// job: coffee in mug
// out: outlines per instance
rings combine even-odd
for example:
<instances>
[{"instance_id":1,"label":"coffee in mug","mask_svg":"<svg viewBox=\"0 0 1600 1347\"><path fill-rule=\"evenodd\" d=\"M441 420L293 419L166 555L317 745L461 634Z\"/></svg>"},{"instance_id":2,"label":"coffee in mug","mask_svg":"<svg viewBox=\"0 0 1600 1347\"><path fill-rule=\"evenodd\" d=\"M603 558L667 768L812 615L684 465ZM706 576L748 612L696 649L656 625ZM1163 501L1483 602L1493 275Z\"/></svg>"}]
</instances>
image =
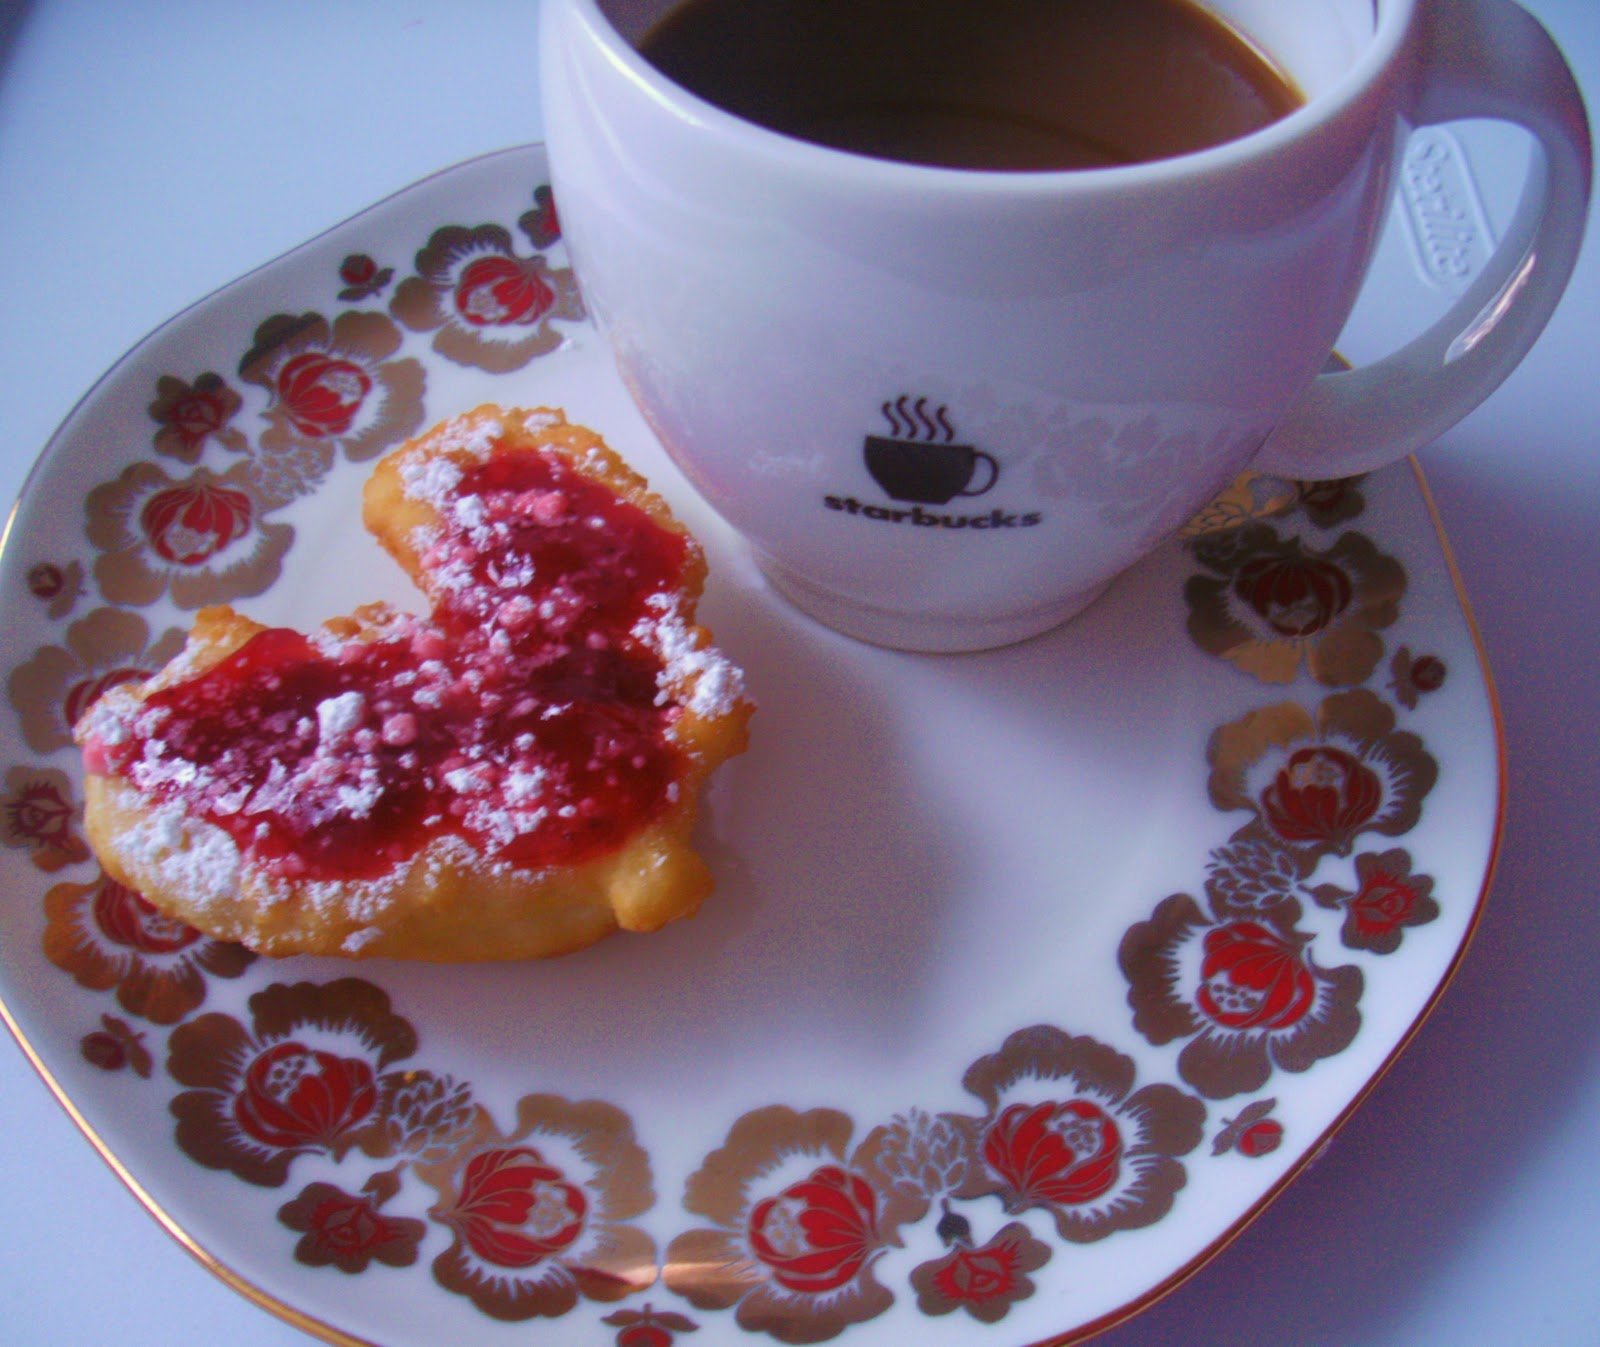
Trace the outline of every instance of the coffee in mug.
<instances>
[{"instance_id":1,"label":"coffee in mug","mask_svg":"<svg viewBox=\"0 0 1600 1347\"><path fill-rule=\"evenodd\" d=\"M1024 638L1070 618L1245 469L1316 479L1366 471L1428 444L1492 391L1531 346L1562 293L1582 240L1592 172L1586 110L1558 47L1512 0L566 0L542 0L541 79L553 185L583 297L649 425L698 491L749 543L774 588L821 622L868 641L923 650L974 650ZM1408 128L1479 116L1520 124L1535 145L1519 208L1477 278L1439 321L1386 357L1353 372L1325 372L1388 216ZM1118 162L1078 168L1087 154Z\"/></svg>"},{"instance_id":2,"label":"coffee in mug","mask_svg":"<svg viewBox=\"0 0 1600 1347\"><path fill-rule=\"evenodd\" d=\"M1052 170L1136 163L1191 152L1250 133L1284 116L1304 100L1290 79L1244 36L1189 0L856 0L842 3L796 0L687 0L655 23L640 39L639 52L671 80L729 113L785 134L845 151L917 163L976 169Z\"/></svg>"}]
</instances>

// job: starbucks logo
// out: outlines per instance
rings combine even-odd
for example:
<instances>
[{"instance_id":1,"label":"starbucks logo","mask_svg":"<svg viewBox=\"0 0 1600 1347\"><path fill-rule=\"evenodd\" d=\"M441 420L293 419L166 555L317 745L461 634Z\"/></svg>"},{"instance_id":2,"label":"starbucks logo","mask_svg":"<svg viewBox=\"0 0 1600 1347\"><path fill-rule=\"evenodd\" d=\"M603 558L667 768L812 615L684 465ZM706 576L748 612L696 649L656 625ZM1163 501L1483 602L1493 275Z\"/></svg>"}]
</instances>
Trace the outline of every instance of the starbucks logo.
<instances>
[{"instance_id":1,"label":"starbucks logo","mask_svg":"<svg viewBox=\"0 0 1600 1347\"><path fill-rule=\"evenodd\" d=\"M888 434L869 433L864 437L862 455L867 474L888 499L888 503L868 502L846 494L824 496L826 508L863 519L933 529L1004 530L1033 527L1043 521L1041 512L1000 507L973 512L960 509L942 512L925 508L988 495L1001 480L1001 464L994 455L960 439L945 404L934 405L929 398L901 395L880 405Z\"/></svg>"},{"instance_id":2,"label":"starbucks logo","mask_svg":"<svg viewBox=\"0 0 1600 1347\"><path fill-rule=\"evenodd\" d=\"M891 434L866 436L863 456L869 473L886 494L898 501L943 505L960 496L981 496L993 488L999 478L999 467L993 456L971 445L958 443L945 406L940 405L930 414L926 397L911 402L903 396L882 406L882 412Z\"/></svg>"}]
</instances>

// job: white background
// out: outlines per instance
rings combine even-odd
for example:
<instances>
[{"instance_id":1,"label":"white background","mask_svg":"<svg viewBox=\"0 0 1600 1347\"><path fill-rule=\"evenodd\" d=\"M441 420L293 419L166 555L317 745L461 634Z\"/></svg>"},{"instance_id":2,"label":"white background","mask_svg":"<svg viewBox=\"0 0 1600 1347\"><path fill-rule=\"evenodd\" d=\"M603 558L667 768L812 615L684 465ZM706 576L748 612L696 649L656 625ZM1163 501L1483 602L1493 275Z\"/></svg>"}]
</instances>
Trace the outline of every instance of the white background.
<instances>
[{"instance_id":1,"label":"white background","mask_svg":"<svg viewBox=\"0 0 1600 1347\"><path fill-rule=\"evenodd\" d=\"M1465 573L1503 699L1512 768L1502 864L1482 929L1442 1007L1325 1156L1225 1252L1165 1301L1099 1340L1110 1347L1260 1343L1372 1347L1600 1344L1600 738L1600 454L1596 454L1600 263L1590 246L1563 307L1533 355L1493 399L1421 457ZM0 0L0 504L13 499L30 464L74 402L121 354L179 308L419 177L480 152L539 138L536 0L272 0ZM0 1343L282 1347L309 1340L234 1294L166 1237L72 1127L7 1035L0 1038ZM1593 0L1526 0L1567 50L1593 105L1600 105L1600 10Z\"/></svg>"}]
</instances>

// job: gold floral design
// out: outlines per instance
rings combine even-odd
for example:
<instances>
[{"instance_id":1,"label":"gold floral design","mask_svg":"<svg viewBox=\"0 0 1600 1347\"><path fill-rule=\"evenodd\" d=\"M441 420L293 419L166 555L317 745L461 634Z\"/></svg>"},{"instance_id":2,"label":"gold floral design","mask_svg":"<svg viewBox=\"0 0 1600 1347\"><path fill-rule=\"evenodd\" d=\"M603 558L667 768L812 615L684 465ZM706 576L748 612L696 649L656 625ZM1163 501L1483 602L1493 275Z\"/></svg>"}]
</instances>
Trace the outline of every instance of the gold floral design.
<instances>
[{"instance_id":1,"label":"gold floral design","mask_svg":"<svg viewBox=\"0 0 1600 1347\"><path fill-rule=\"evenodd\" d=\"M0 800L0 841L10 848L29 850L34 864L49 874L88 858L89 848L76 829L82 811L75 799L72 783L65 773L54 769L14 766L6 773L4 798Z\"/></svg>"},{"instance_id":2,"label":"gold floral design","mask_svg":"<svg viewBox=\"0 0 1600 1347\"><path fill-rule=\"evenodd\" d=\"M404 338L392 322L381 313L350 311L339 314L331 324L319 313L273 315L257 328L254 345L239 364L240 378L266 389L271 399L265 413L267 428L259 439L262 456L281 454L308 442L336 448L353 463L368 460L413 434L422 425L425 376L422 364L412 357L396 357Z\"/></svg>"},{"instance_id":3,"label":"gold floral design","mask_svg":"<svg viewBox=\"0 0 1600 1347\"><path fill-rule=\"evenodd\" d=\"M1202 1162L1242 1175L1286 1140L1276 1101L1251 1092L1344 1050L1361 1026L1362 971L1339 966L1338 944L1383 956L1440 913L1433 882L1399 846L1360 848L1414 827L1438 773L1433 759L1374 694L1344 692L1316 704L1267 706L1218 729L1209 747L1209 793L1227 840L1207 853L1202 887L1166 899L1127 932L1118 951L1136 1031L1163 1048L1171 1083L1137 1079L1132 1060L1105 1044L1042 1025L1016 1033L965 1072L965 1112L908 1109L885 1122L771 1106L738 1118L689 1180L662 1257L643 1220L655 1202L650 1160L621 1109L535 1094L521 1100L506 1131L462 1079L415 1066L416 1035L378 987L356 979L266 987L239 1014L215 1014L219 978L239 978L255 957L178 924L114 880L61 884L54 872L89 861L71 772L13 764L0 799L0 839L45 872L46 956L101 1001L76 1021L81 1055L140 1105L172 1104L176 1144L197 1163L282 1192L267 1245L332 1279L403 1267L445 1289L463 1312L511 1321L572 1316L545 1331L632 1347L667 1347L702 1326L679 1310L691 1304L784 1342L823 1342L887 1310L945 1317L944 1330L998 1325L1027 1298L1057 1296L1077 1276L1068 1244L1128 1235L1169 1215ZM514 224L435 231L403 286L369 254L324 257L315 285L346 305L394 300L387 313L280 314L263 322L232 386L217 373L160 377L148 407L157 458L98 487L88 515L95 558L42 560L26 571L24 605L64 627L97 576L106 604L200 604L261 591L277 580L291 533L271 516L321 486L339 460L371 458L417 428L424 414L424 367L407 348L489 371L513 371L562 342L561 323L583 316L575 281L553 253L561 228L547 186ZM1331 532L1364 511L1359 480L1298 483L1246 472L1182 530L1204 575L1189 585L1194 641L1266 682L1308 677L1334 689L1372 680L1405 593L1405 575L1363 537ZM180 649L183 635L106 606L51 639L11 673L12 704L36 753L70 750L69 726L106 686L146 676ZM1182 426L1135 415L1054 421L1029 466L1044 493L1085 498L1111 520L1155 511L1157 533L1173 524L1163 465L1201 443ZM1410 710L1444 683L1442 658L1401 645L1388 660L1384 695ZM157 1073L152 1024L168 1039L172 1087L136 1083ZM892 1317L871 1326L915 1341L917 1328ZM1312 902L1331 913L1312 936L1300 924ZM1030 419L1026 410L995 414L1013 428ZM1320 866L1342 882L1310 885ZM1207 1114L1200 1097L1235 1101Z\"/></svg>"},{"instance_id":4,"label":"gold floral design","mask_svg":"<svg viewBox=\"0 0 1600 1347\"><path fill-rule=\"evenodd\" d=\"M917 1295L917 1307L925 1314L936 1316L963 1309L982 1324L998 1323L1014 1304L1030 1296L1036 1287L1027 1274L1042 1268L1052 1254L1048 1245L1034 1237L1022 1222L1010 1222L982 1245L974 1241L967 1218L949 1211L938 1227L949 1251L937 1259L920 1264L911 1273L910 1282Z\"/></svg>"},{"instance_id":5,"label":"gold floral design","mask_svg":"<svg viewBox=\"0 0 1600 1347\"><path fill-rule=\"evenodd\" d=\"M966 1184L977 1160L970 1122L947 1114L931 1114L920 1108L913 1108L874 1130L863 1149L870 1177L876 1186L897 1196L902 1221L920 1220L935 1203L958 1193Z\"/></svg>"},{"instance_id":6,"label":"gold floral design","mask_svg":"<svg viewBox=\"0 0 1600 1347\"><path fill-rule=\"evenodd\" d=\"M1415 655L1407 646L1402 645L1395 653L1389 664L1389 686L1398 701L1408 709L1414 709L1422 697L1438 690L1444 683L1448 670L1442 659L1432 654Z\"/></svg>"},{"instance_id":7,"label":"gold floral design","mask_svg":"<svg viewBox=\"0 0 1600 1347\"><path fill-rule=\"evenodd\" d=\"M150 1079L154 1063L141 1031L134 1030L124 1019L107 1014L101 1017L101 1028L85 1035L80 1044L81 1055L91 1064L105 1071L118 1071L126 1068L142 1079Z\"/></svg>"},{"instance_id":8,"label":"gold floral design","mask_svg":"<svg viewBox=\"0 0 1600 1347\"><path fill-rule=\"evenodd\" d=\"M477 1108L468 1085L427 1071L409 1071L397 1080L389 1092L382 1122L384 1153L425 1161L441 1160L451 1154L478 1125Z\"/></svg>"},{"instance_id":9,"label":"gold floral design","mask_svg":"<svg viewBox=\"0 0 1600 1347\"><path fill-rule=\"evenodd\" d=\"M683 1205L710 1224L678 1234L666 1251L666 1285L702 1310L736 1308L737 1323L746 1331L768 1333L787 1343L821 1342L886 1310L894 1299L874 1276L874 1265L886 1249L899 1243L898 1227L926 1207L926 1194L877 1180L879 1132L852 1149L853 1124L846 1115L826 1108L803 1113L771 1105L741 1116L731 1127L724 1142L689 1179Z\"/></svg>"},{"instance_id":10,"label":"gold floral design","mask_svg":"<svg viewBox=\"0 0 1600 1347\"><path fill-rule=\"evenodd\" d=\"M47 605L47 614L52 619L58 619L67 615L85 591L85 575L83 565L74 559L62 565L50 562L39 562L28 569L26 582L31 593Z\"/></svg>"},{"instance_id":11,"label":"gold floral design","mask_svg":"<svg viewBox=\"0 0 1600 1347\"><path fill-rule=\"evenodd\" d=\"M293 1160L301 1154L322 1154L337 1160L356 1147L371 1156L387 1155L386 1098L404 1081L405 1073L386 1069L415 1052L416 1034L408 1022L391 1011L388 995L369 982L348 977L331 983L272 984L250 997L251 1023L247 1026L223 1012L205 1014L176 1027L169 1041L169 1072L186 1090L172 1100L177 1144L197 1163L266 1187L283 1185Z\"/></svg>"},{"instance_id":12,"label":"gold floral design","mask_svg":"<svg viewBox=\"0 0 1600 1347\"><path fill-rule=\"evenodd\" d=\"M1178 537L1192 539L1237 528L1247 523L1278 514L1292 507L1298 500L1298 484L1283 478L1251 471L1241 473L1179 530Z\"/></svg>"},{"instance_id":13,"label":"gold floral design","mask_svg":"<svg viewBox=\"0 0 1600 1347\"><path fill-rule=\"evenodd\" d=\"M1220 917L1242 917L1266 921L1287 927L1297 923L1302 911L1298 898L1307 863L1316 857L1278 845L1269 836L1244 836L1236 838L1214 851L1208 862L1204 889L1213 911Z\"/></svg>"},{"instance_id":14,"label":"gold floral design","mask_svg":"<svg viewBox=\"0 0 1600 1347\"><path fill-rule=\"evenodd\" d=\"M1360 487L1365 475L1359 475L1347 478L1305 481L1297 484L1297 504L1313 524L1323 528L1330 528L1359 516L1365 508L1365 499Z\"/></svg>"},{"instance_id":15,"label":"gold floral design","mask_svg":"<svg viewBox=\"0 0 1600 1347\"><path fill-rule=\"evenodd\" d=\"M1250 810L1256 818L1242 832L1310 855L1348 854L1359 834L1371 831L1394 837L1413 828L1437 776L1437 765L1416 734L1395 729L1395 711L1369 690L1360 689L1328 696L1312 711L1296 703L1282 703L1254 711L1214 732L1208 750L1210 799L1219 810Z\"/></svg>"},{"instance_id":16,"label":"gold floral design","mask_svg":"<svg viewBox=\"0 0 1600 1347\"><path fill-rule=\"evenodd\" d=\"M45 753L72 746L72 728L80 716L104 692L117 684L145 679L173 658L184 645L184 632L171 627L152 643L148 624L135 613L113 608L96 608L68 627L64 646L46 645L12 671L8 686L9 697L19 717L25 742L36 752Z\"/></svg>"},{"instance_id":17,"label":"gold floral design","mask_svg":"<svg viewBox=\"0 0 1600 1347\"><path fill-rule=\"evenodd\" d=\"M394 1268L414 1265L426 1227L421 1220L387 1215L380 1209L400 1188L397 1172L390 1169L372 1177L359 1194L352 1195L327 1182L313 1182L303 1189L299 1196L279 1209L278 1220L289 1229L302 1234L295 1248L296 1260L313 1267L331 1266L348 1275L364 1272L374 1261Z\"/></svg>"},{"instance_id":18,"label":"gold floral design","mask_svg":"<svg viewBox=\"0 0 1600 1347\"><path fill-rule=\"evenodd\" d=\"M1179 537L1192 540L1299 509L1313 523L1327 529L1359 516L1366 505L1359 487L1362 477L1297 482L1272 475L1248 470L1241 473L1179 531Z\"/></svg>"},{"instance_id":19,"label":"gold floral design","mask_svg":"<svg viewBox=\"0 0 1600 1347\"><path fill-rule=\"evenodd\" d=\"M46 926L43 944L46 957L88 990L114 990L119 1004L130 1013L158 1024L174 1024L196 1009L206 998L208 976L237 978L256 956L239 946L219 942L160 912L146 898L102 873L92 883L60 883L45 895Z\"/></svg>"},{"instance_id":20,"label":"gold floral design","mask_svg":"<svg viewBox=\"0 0 1600 1347\"><path fill-rule=\"evenodd\" d=\"M698 1326L686 1316L674 1311L657 1310L647 1301L641 1308L615 1311L603 1317L601 1322L618 1329L613 1347L673 1347L677 1334L698 1331Z\"/></svg>"},{"instance_id":21,"label":"gold floral design","mask_svg":"<svg viewBox=\"0 0 1600 1347\"><path fill-rule=\"evenodd\" d=\"M547 183L536 186L533 193L534 205L519 218L518 224L535 249L542 251L552 247L561 240L561 226L551 187Z\"/></svg>"},{"instance_id":22,"label":"gold floral design","mask_svg":"<svg viewBox=\"0 0 1600 1347\"><path fill-rule=\"evenodd\" d=\"M648 1158L635 1139L631 1122L620 1110L599 1101L576 1103L551 1096L527 1096L518 1103L516 1127L503 1134L481 1108L473 1131L446 1158L417 1164L416 1171L439 1195L429 1214L452 1231L454 1243L433 1261L434 1278L446 1289L471 1299L483 1312L504 1321L559 1316L572 1310L581 1298L610 1303L650 1286L656 1279L655 1242L630 1222L653 1206L654 1193Z\"/></svg>"},{"instance_id":23,"label":"gold floral design","mask_svg":"<svg viewBox=\"0 0 1600 1347\"><path fill-rule=\"evenodd\" d=\"M1271 1115L1276 1106L1276 1098L1253 1101L1232 1118L1224 1119L1222 1126L1214 1140L1211 1153L1215 1156L1232 1152L1253 1159L1272 1153L1281 1145L1284 1135L1284 1126Z\"/></svg>"},{"instance_id":24,"label":"gold floral design","mask_svg":"<svg viewBox=\"0 0 1600 1347\"><path fill-rule=\"evenodd\" d=\"M249 446L245 436L229 424L242 407L242 397L215 372L205 372L196 377L192 384L172 375L162 375L157 379L156 396L149 406L149 414L158 427L152 440L156 452L191 465L198 462L208 441L214 441L234 452L245 452Z\"/></svg>"},{"instance_id":25,"label":"gold floral design","mask_svg":"<svg viewBox=\"0 0 1600 1347\"><path fill-rule=\"evenodd\" d=\"M95 488L87 497L87 537L102 552L93 567L105 598L124 605L147 605L165 593L181 608L190 609L263 593L278 579L283 558L294 537L289 525L262 520L262 510L254 498L247 464L237 464L221 476L202 468L181 479L173 479L155 464L134 462L114 481Z\"/></svg>"},{"instance_id":26,"label":"gold floral design","mask_svg":"<svg viewBox=\"0 0 1600 1347\"><path fill-rule=\"evenodd\" d=\"M328 440L306 440L300 442L281 444L271 451L253 455L245 465L243 475L250 495L258 501L263 514L271 512L313 492L326 477L334 464L337 454L335 442Z\"/></svg>"},{"instance_id":27,"label":"gold floral design","mask_svg":"<svg viewBox=\"0 0 1600 1347\"><path fill-rule=\"evenodd\" d=\"M393 280L394 271L392 267L380 267L370 255L363 253L356 253L345 256L339 268L339 278L344 283L337 296L343 302L358 302L372 297L382 291Z\"/></svg>"},{"instance_id":28,"label":"gold floral design","mask_svg":"<svg viewBox=\"0 0 1600 1347\"><path fill-rule=\"evenodd\" d=\"M1414 874L1410 855L1404 848L1393 848L1380 853L1362 853L1355 858L1357 886L1354 892L1329 883L1312 889L1312 896L1321 907L1345 911L1340 937L1346 946L1385 955L1394 952L1401 944L1404 928L1422 925L1438 917L1440 909L1432 894L1434 880L1430 876Z\"/></svg>"},{"instance_id":29,"label":"gold floral design","mask_svg":"<svg viewBox=\"0 0 1600 1347\"><path fill-rule=\"evenodd\" d=\"M1220 574L1192 576L1185 588L1190 636L1200 648L1271 684L1292 682L1302 667L1320 683L1336 688L1364 682L1382 656L1384 642L1377 632L1395 623L1405 587L1405 573L1397 561L1381 552L1362 534L1346 533L1327 551L1308 550L1298 537L1281 538L1269 525L1246 525L1224 551L1196 544L1195 556Z\"/></svg>"},{"instance_id":30,"label":"gold floral design","mask_svg":"<svg viewBox=\"0 0 1600 1347\"><path fill-rule=\"evenodd\" d=\"M997 1194L1012 1215L1036 1208L1049 1212L1062 1239L1083 1243L1155 1223L1166 1214L1187 1177L1179 1158L1201 1142L1205 1110L1200 1101L1169 1084L1154 1083L1138 1088L1132 1059L1097 1041L1042 1024L1011 1034L997 1054L979 1060L966 1073L962 1084L987 1106L983 1117L966 1121L976 1160L957 1195L969 1198Z\"/></svg>"},{"instance_id":31,"label":"gold floral design","mask_svg":"<svg viewBox=\"0 0 1600 1347\"><path fill-rule=\"evenodd\" d=\"M1245 919L1219 920L1207 915L1190 895L1176 894L1162 902L1149 920L1135 924L1124 936L1117 955L1129 989L1135 1028L1157 1047L1187 1038L1178 1060L1179 1076L1208 1098L1218 1099L1259 1090L1275 1068L1299 1073L1350 1045L1361 1024L1358 1003L1365 984L1361 970L1353 965L1324 970L1310 958L1311 936L1270 922Z\"/></svg>"},{"instance_id":32,"label":"gold floral design","mask_svg":"<svg viewBox=\"0 0 1600 1347\"><path fill-rule=\"evenodd\" d=\"M578 322L585 314L571 269L551 266L543 254L519 257L508 232L495 224L470 229L453 225L437 229L415 259L417 274L400 283L390 307L394 317L413 331L434 333L433 351L456 363L503 374L557 348L563 340L556 321ZM538 210L523 219L542 219Z\"/></svg>"}]
</instances>

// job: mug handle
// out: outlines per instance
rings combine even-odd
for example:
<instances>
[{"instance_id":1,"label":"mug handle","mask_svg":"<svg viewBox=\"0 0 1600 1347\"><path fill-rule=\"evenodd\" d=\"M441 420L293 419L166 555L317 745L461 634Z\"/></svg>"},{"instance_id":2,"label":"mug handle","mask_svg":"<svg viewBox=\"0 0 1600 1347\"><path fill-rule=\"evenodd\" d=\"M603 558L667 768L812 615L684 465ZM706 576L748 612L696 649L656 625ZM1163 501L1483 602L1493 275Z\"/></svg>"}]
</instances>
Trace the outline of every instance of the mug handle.
<instances>
[{"instance_id":1,"label":"mug handle","mask_svg":"<svg viewBox=\"0 0 1600 1347\"><path fill-rule=\"evenodd\" d=\"M1320 374L1276 427L1250 465L1256 471L1298 479L1334 478L1372 470L1424 447L1468 414L1502 382L1529 350L1554 309L1576 262L1587 213L1592 171L1590 135L1583 101L1564 57L1540 23L1511 0L1458 0L1426 7L1418 46L1416 85L1408 111L1417 126L1468 118L1490 118L1520 124L1535 138L1529 172L1513 222L1480 276L1439 321L1397 351L1366 367Z\"/></svg>"}]
</instances>

